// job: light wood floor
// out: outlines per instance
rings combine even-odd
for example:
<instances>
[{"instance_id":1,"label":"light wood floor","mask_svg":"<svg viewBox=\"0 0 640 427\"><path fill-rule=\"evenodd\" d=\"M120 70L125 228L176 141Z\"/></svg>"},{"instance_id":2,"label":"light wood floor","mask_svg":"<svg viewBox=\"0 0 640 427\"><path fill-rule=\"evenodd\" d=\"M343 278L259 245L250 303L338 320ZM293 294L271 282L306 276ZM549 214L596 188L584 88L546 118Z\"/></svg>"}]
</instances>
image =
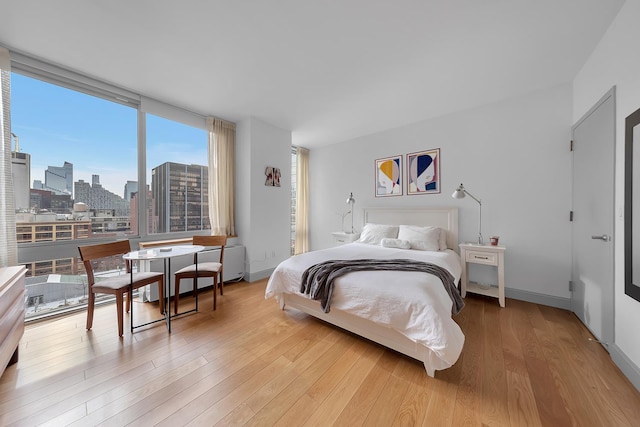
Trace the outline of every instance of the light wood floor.
<instances>
[{"instance_id":1,"label":"light wood floor","mask_svg":"<svg viewBox=\"0 0 640 427\"><path fill-rule=\"evenodd\" d=\"M506 308L500 309L496 301L468 296L466 308L456 318L467 338L460 360L450 369L437 372L435 379L427 377L421 363L292 310L281 311L274 300L264 300L265 281L228 285L215 313L211 311L212 291L202 293L200 312L173 320L171 335L161 323L118 339L114 305L98 308L91 333L85 330L85 312L28 326L21 343L19 363L9 367L0 379L0 424L5 425L206 425L324 425L535 426L637 426L640 422L640 395L610 360L606 352L570 312L508 299ZM158 313L153 304L135 303L136 315ZM187 307L192 298L183 298L181 306Z\"/></svg>"}]
</instances>

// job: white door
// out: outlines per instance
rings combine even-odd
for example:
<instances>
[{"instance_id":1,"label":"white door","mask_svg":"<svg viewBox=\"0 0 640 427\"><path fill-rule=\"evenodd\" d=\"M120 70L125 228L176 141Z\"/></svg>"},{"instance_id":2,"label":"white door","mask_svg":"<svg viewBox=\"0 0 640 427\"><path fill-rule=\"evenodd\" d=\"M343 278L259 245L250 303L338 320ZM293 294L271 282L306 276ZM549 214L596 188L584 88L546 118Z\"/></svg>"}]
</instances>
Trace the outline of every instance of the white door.
<instances>
[{"instance_id":1,"label":"white door","mask_svg":"<svg viewBox=\"0 0 640 427\"><path fill-rule=\"evenodd\" d=\"M614 299L613 244L612 239L614 232L614 157L615 135L615 88L613 88L572 128L573 153L572 289L571 298L572 309L598 340L607 348L614 338Z\"/></svg>"}]
</instances>

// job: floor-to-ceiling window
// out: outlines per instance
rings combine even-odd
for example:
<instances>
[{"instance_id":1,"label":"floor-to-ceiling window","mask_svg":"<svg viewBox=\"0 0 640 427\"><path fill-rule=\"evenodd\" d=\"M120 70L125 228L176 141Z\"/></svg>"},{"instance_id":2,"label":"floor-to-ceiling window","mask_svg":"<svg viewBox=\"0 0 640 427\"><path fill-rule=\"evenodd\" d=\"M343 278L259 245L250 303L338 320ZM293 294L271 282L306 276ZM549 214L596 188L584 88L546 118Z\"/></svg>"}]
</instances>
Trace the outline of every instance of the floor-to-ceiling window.
<instances>
[{"instance_id":1,"label":"floor-to-ceiling window","mask_svg":"<svg viewBox=\"0 0 640 427\"><path fill-rule=\"evenodd\" d=\"M148 234L187 231L197 231L211 228L209 219L208 200L207 134L205 130L153 115L146 114L147 180L151 189L149 209Z\"/></svg>"},{"instance_id":2,"label":"floor-to-ceiling window","mask_svg":"<svg viewBox=\"0 0 640 427\"><path fill-rule=\"evenodd\" d=\"M87 285L83 267L76 252L62 249L72 243L103 238L122 238L132 235L132 219L136 220L125 187L125 183L137 181L137 108L15 72L11 76L12 173L16 205L16 234L19 247L19 262L27 267L27 318L41 316L84 304L87 296Z\"/></svg>"},{"instance_id":3,"label":"floor-to-ceiling window","mask_svg":"<svg viewBox=\"0 0 640 427\"><path fill-rule=\"evenodd\" d=\"M112 87L107 84L49 65L18 55L11 77L12 170L16 204L16 233L18 244L18 262L27 266L27 317L38 317L84 304L87 292L83 266L79 260L77 247L82 244L126 238L140 240L186 237L210 228L207 195L207 138L204 117ZM123 266L113 263L114 274L120 274Z\"/></svg>"}]
</instances>

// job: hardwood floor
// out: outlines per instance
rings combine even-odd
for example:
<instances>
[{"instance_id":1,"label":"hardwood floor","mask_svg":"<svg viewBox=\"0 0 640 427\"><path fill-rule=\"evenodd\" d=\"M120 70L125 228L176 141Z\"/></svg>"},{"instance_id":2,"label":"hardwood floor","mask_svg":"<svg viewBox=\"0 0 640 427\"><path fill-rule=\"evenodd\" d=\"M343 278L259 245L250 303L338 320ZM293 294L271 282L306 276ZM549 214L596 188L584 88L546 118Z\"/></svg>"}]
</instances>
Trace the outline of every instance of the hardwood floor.
<instances>
[{"instance_id":1,"label":"hardwood floor","mask_svg":"<svg viewBox=\"0 0 640 427\"><path fill-rule=\"evenodd\" d=\"M640 393L631 385L573 314L562 310L511 300L503 310L494 299L467 296L465 308L456 318L467 338L463 352L457 364L429 379L421 363L292 310L280 311L274 299L264 300L265 281L227 285L224 296L218 298L218 310L212 312L212 291L201 293L200 312L173 320L171 335L161 323L118 338L114 305L97 308L92 332L85 331L86 312L28 326L20 345L20 362L8 368L0 379L0 425L162 425L259 425L268 426L326 425L531 426L631 426L640 423ZM153 304L136 303L134 312L136 323L158 313ZM188 309L193 298L181 298L181 309Z\"/></svg>"}]
</instances>

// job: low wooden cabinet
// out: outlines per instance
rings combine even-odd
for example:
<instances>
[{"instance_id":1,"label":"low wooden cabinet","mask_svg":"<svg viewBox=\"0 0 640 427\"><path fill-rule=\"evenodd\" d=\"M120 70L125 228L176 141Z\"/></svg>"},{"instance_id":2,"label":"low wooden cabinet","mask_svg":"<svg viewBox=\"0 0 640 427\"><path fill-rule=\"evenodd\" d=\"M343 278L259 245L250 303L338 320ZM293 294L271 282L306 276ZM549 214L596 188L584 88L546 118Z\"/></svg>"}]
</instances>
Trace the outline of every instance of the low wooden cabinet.
<instances>
[{"instance_id":1,"label":"low wooden cabinet","mask_svg":"<svg viewBox=\"0 0 640 427\"><path fill-rule=\"evenodd\" d=\"M18 361L18 349L19 343L24 331L25 303L25 278L26 268L23 266L0 268L0 375L3 373L7 366Z\"/></svg>"}]
</instances>

